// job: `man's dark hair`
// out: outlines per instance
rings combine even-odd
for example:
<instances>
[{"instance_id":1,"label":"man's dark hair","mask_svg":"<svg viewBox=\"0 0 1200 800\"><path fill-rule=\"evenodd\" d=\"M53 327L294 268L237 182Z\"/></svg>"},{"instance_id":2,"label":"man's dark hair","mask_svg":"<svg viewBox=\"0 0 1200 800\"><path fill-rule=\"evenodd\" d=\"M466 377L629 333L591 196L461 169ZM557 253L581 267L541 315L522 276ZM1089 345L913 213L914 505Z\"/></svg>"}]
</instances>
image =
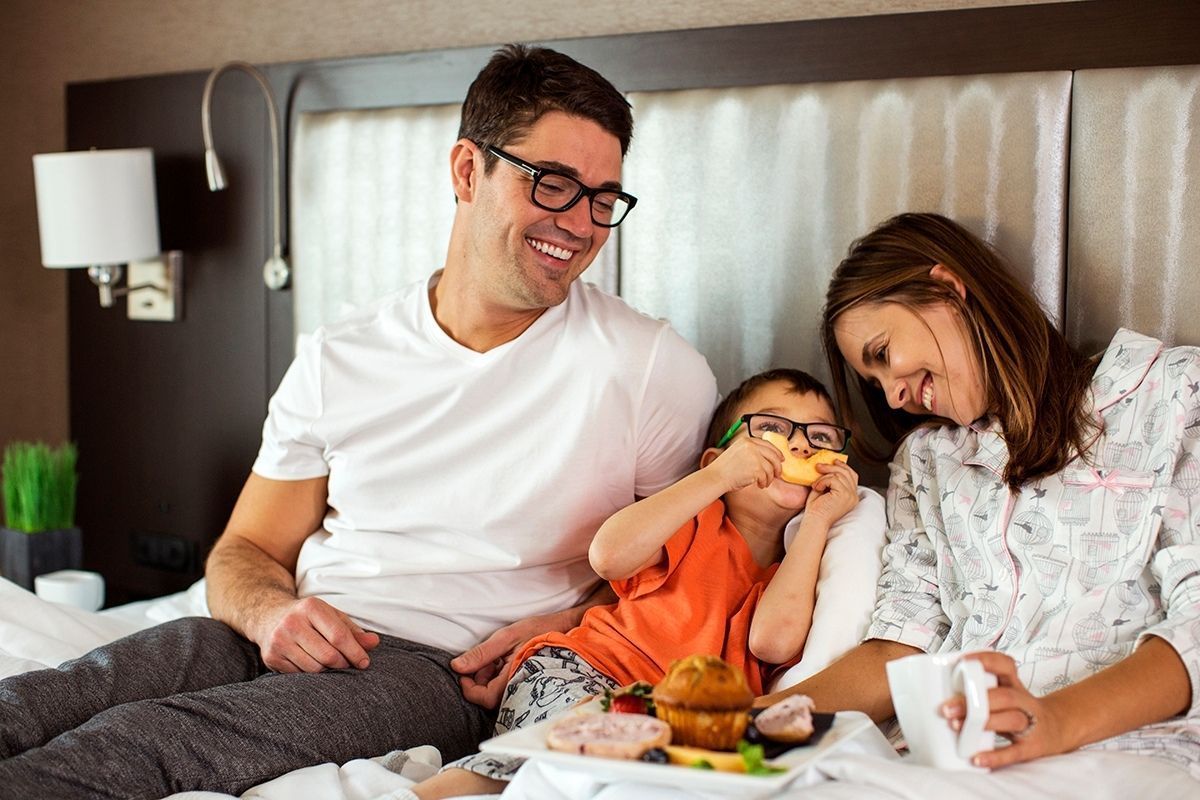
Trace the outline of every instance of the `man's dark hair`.
<instances>
[{"instance_id":1,"label":"man's dark hair","mask_svg":"<svg viewBox=\"0 0 1200 800\"><path fill-rule=\"evenodd\" d=\"M788 384L792 392L799 394L812 394L826 401L832 409L836 409L829 392L821 382L806 372L796 369L780 368L762 372L747 379L723 399L715 410L705 441L705 447L715 447L738 416L737 412L753 392L767 384L779 382Z\"/></svg>"},{"instance_id":2,"label":"man's dark hair","mask_svg":"<svg viewBox=\"0 0 1200 800\"><path fill-rule=\"evenodd\" d=\"M498 50L470 86L463 107L458 136L472 141L484 151L485 170L490 172L497 159L486 150L490 146L501 147L520 139L547 112L558 111L593 121L620 140L622 156L626 154L632 135L632 116L629 103L611 83L597 72L567 56L547 48L510 44Z\"/></svg>"}]
</instances>

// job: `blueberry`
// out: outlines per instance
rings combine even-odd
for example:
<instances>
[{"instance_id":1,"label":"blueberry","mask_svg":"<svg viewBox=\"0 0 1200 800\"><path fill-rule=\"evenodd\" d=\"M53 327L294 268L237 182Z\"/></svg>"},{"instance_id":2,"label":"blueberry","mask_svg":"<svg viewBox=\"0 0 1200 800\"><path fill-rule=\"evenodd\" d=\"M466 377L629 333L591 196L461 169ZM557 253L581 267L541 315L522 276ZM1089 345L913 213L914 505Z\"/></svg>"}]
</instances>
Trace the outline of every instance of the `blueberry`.
<instances>
[{"instance_id":1,"label":"blueberry","mask_svg":"<svg viewBox=\"0 0 1200 800\"><path fill-rule=\"evenodd\" d=\"M648 750L641 756L641 760L650 763L664 764L669 763L669 758L667 752L662 748L653 748Z\"/></svg>"}]
</instances>

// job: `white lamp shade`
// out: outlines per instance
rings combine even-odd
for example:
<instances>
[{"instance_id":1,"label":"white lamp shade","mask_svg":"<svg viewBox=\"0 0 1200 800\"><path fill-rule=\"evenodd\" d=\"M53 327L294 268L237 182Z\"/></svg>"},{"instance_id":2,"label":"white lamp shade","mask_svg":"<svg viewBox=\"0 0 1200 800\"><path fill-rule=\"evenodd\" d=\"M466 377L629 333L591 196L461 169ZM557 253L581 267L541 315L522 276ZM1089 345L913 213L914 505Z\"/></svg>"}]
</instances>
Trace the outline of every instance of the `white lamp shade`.
<instances>
[{"instance_id":1,"label":"white lamp shade","mask_svg":"<svg viewBox=\"0 0 1200 800\"><path fill-rule=\"evenodd\" d=\"M97 150L33 155L33 159L42 262L45 267L73 267L120 264L153 258L160 253L152 149Z\"/></svg>"}]
</instances>

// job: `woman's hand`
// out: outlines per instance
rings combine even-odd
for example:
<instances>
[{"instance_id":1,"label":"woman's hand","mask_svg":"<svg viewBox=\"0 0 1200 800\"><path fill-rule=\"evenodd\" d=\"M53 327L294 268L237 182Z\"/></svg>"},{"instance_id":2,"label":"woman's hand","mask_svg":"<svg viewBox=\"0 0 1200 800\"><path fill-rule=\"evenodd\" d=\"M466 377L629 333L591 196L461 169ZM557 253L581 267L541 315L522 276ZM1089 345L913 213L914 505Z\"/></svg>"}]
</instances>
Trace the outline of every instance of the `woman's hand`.
<instances>
[{"instance_id":1,"label":"woman's hand","mask_svg":"<svg viewBox=\"0 0 1200 800\"><path fill-rule=\"evenodd\" d=\"M1019 677L1015 661L1005 654L994 652L983 652L963 656L978 661L997 678L997 686L988 692L989 718L984 728L1005 736L1013 743L1009 746L979 753L971 760L977 767L998 768L1044 756L1060 754L1071 748L1065 743L1064 729L1056 714L1054 704L1029 692ZM966 704L963 696L956 696L941 706L941 712L955 731L961 729L966 713Z\"/></svg>"},{"instance_id":2,"label":"woman's hand","mask_svg":"<svg viewBox=\"0 0 1200 800\"><path fill-rule=\"evenodd\" d=\"M782 452L769 442L748 436L743 436L734 439L726 449L706 467L721 476L726 492L732 492L754 484L764 489L781 475L784 457Z\"/></svg>"}]
</instances>

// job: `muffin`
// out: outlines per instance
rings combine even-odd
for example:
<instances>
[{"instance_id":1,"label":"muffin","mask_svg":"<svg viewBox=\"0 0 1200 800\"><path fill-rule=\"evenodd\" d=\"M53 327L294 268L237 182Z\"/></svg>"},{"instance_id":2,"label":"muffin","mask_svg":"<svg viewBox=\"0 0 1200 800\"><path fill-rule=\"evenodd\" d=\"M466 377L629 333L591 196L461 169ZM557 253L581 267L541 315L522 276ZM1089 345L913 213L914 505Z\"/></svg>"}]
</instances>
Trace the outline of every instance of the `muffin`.
<instances>
[{"instance_id":1,"label":"muffin","mask_svg":"<svg viewBox=\"0 0 1200 800\"><path fill-rule=\"evenodd\" d=\"M657 716L669 724L672 730L672 743L715 750L733 750L743 736L749 721L749 712L754 698L742 672L716 656L696 655L674 661L661 682L655 686L653 694Z\"/></svg>"}]
</instances>

